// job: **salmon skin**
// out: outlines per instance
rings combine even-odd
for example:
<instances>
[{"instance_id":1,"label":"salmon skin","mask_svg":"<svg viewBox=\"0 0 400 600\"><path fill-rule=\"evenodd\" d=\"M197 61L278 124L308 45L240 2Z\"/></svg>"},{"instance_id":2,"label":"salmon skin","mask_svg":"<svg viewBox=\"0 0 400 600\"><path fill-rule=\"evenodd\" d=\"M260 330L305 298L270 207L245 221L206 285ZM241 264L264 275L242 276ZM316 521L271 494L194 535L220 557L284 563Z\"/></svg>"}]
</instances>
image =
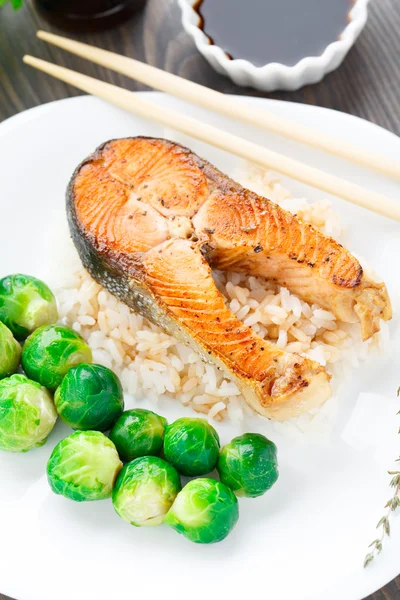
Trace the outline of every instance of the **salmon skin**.
<instances>
[{"instance_id":1,"label":"salmon skin","mask_svg":"<svg viewBox=\"0 0 400 600\"><path fill-rule=\"evenodd\" d=\"M366 278L358 261L339 244L273 203L245 189L188 149L167 140L141 137L110 140L102 145L75 170L67 191L67 214L72 237L84 266L96 280L129 306L197 351L203 359L217 365L238 385L250 406L259 413L269 418L284 420L321 405L330 395L329 376L320 364L298 355L287 353L259 337L232 314L212 278L211 267L245 272L271 278L306 300L333 311L336 316L346 322L360 322L364 340L379 330L380 318L389 319L391 315L390 303L384 284L377 284Z\"/></svg>"}]
</instances>

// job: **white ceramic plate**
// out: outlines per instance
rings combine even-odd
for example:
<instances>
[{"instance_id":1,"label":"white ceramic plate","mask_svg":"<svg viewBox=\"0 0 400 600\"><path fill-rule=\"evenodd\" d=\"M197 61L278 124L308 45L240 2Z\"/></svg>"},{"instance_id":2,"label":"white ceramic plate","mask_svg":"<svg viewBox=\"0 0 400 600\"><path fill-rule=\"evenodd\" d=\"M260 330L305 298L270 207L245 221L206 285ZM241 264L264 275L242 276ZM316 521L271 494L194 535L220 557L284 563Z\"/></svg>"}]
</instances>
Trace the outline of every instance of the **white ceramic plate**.
<instances>
[{"instance_id":1,"label":"white ceramic plate","mask_svg":"<svg viewBox=\"0 0 400 600\"><path fill-rule=\"evenodd\" d=\"M400 382L399 290L400 225L333 198L335 207L349 226L349 246L368 259L387 282L396 314L391 324L392 348L385 358L374 357L355 372L353 380L345 382L337 425L328 444L308 443L299 445L277 435L281 476L276 486L263 498L240 501L241 518L235 530L224 542L209 547L194 545L166 527L135 529L116 517L109 501L77 504L50 493L45 476L46 461L55 443L69 431L60 422L44 447L24 455L0 454L0 591L20 600L109 600L131 598L251 598L258 595L275 600L359 600L385 584L400 572L400 523L393 523L393 534L380 557L367 571L361 568L368 544L374 537L374 528L389 494L387 469L392 468L399 446L396 390ZM45 105L16 116L0 126L0 199L1 203L0 274L18 271L41 275L49 261L47 235L56 211L63 207L65 188L75 166L102 142L111 138L141 134L163 136L161 127L129 115L94 98L82 97ZM240 101L260 106L333 134L389 156L400 155L400 139L374 125L337 112L302 105L243 97ZM400 196L400 185L335 159L186 105L185 114L189 113L271 147L394 197ZM235 158L193 141L192 147L226 171L238 164ZM322 195L294 182L286 182L294 192L315 199ZM163 105L183 109L184 104L156 93L151 97ZM226 423L218 427L224 443L239 431ZM172 401L161 410L171 420L183 411ZM357 399L359 392L368 392L360 404Z\"/></svg>"}]
</instances>

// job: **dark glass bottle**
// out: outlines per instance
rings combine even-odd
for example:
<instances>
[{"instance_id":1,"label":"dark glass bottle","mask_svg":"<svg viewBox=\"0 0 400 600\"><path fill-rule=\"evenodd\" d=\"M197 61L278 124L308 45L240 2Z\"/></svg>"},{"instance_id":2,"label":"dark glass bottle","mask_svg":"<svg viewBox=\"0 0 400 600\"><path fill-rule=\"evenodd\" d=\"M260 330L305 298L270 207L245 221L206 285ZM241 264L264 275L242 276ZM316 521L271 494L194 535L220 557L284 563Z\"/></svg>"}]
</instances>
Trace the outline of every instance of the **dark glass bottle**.
<instances>
[{"instance_id":1,"label":"dark glass bottle","mask_svg":"<svg viewBox=\"0 0 400 600\"><path fill-rule=\"evenodd\" d=\"M35 6L38 12L51 23L62 29L73 31L97 31L113 27L125 20L144 7L146 0L35 0Z\"/></svg>"}]
</instances>

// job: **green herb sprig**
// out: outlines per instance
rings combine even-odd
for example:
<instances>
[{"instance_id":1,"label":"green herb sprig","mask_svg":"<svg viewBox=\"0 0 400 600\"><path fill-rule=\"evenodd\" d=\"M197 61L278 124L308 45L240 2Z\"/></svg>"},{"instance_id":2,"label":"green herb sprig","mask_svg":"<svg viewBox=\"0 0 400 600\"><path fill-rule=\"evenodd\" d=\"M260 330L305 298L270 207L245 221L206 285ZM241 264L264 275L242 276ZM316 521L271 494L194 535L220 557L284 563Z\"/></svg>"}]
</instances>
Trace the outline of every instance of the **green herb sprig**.
<instances>
[{"instance_id":1,"label":"green herb sprig","mask_svg":"<svg viewBox=\"0 0 400 600\"><path fill-rule=\"evenodd\" d=\"M371 551L366 556L364 560L364 568L368 566L373 561L376 556L380 554L383 548L383 543L385 538L390 536L391 532L390 523L390 515L400 507L400 471L390 471L388 472L392 477L392 478L389 486L395 490L392 496L388 501L385 506L387 510L384 516L381 518L376 527L380 532L380 536L370 544ZM397 396L400 396L400 386L397 391ZM400 457L395 461L400 463ZM399 412L396 414L400 414L400 410Z\"/></svg>"},{"instance_id":2,"label":"green herb sprig","mask_svg":"<svg viewBox=\"0 0 400 600\"><path fill-rule=\"evenodd\" d=\"M23 4L23 0L0 0L0 8L9 2L10 2L15 11L21 8Z\"/></svg>"}]
</instances>

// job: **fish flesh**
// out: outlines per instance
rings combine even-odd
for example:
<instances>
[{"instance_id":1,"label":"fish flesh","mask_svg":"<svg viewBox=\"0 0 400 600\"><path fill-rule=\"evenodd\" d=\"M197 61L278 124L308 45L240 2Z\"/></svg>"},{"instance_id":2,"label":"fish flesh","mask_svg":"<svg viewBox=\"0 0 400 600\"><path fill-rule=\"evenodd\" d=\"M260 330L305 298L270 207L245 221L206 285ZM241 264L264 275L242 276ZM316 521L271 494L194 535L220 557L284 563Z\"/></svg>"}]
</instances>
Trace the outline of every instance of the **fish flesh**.
<instances>
[{"instance_id":1,"label":"fish flesh","mask_svg":"<svg viewBox=\"0 0 400 600\"><path fill-rule=\"evenodd\" d=\"M364 275L359 262L338 243L270 201L244 188L183 146L163 139L138 137L112 140L102 145L75 170L67 190L67 211L71 234L84 266L96 280L133 309L196 350L204 360L217 365L237 384L250 406L259 413L269 418L284 420L323 404L331 393L328 374L323 366L307 358L286 352L258 336L229 310L212 277L211 268L235 270L272 279L305 300L330 310L341 320L352 323L359 321L364 340L380 329L380 318L391 318L390 302L384 284L372 282Z\"/></svg>"}]
</instances>

